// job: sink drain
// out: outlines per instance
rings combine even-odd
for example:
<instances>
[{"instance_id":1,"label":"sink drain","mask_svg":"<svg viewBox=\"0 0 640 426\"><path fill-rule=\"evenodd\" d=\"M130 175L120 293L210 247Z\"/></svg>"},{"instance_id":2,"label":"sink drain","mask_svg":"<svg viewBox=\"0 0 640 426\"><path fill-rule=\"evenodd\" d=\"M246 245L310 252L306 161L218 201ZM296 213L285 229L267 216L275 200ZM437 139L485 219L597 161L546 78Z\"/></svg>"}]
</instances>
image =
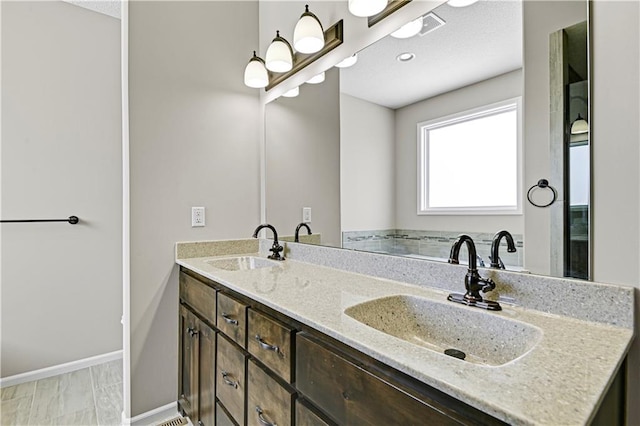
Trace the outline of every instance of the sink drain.
<instances>
[{"instance_id":1,"label":"sink drain","mask_svg":"<svg viewBox=\"0 0 640 426\"><path fill-rule=\"evenodd\" d=\"M466 355L465 353L459 350L455 349L446 349L444 352L444 354L463 360L465 359Z\"/></svg>"}]
</instances>

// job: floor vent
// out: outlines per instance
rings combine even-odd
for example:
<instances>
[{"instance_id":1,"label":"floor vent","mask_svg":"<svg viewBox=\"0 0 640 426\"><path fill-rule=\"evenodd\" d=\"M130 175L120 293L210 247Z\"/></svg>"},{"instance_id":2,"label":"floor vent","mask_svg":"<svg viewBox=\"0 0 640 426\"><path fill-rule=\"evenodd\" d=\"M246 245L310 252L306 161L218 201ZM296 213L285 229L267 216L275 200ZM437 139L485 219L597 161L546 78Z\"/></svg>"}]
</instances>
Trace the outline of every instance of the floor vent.
<instances>
[{"instance_id":1,"label":"floor vent","mask_svg":"<svg viewBox=\"0 0 640 426\"><path fill-rule=\"evenodd\" d=\"M188 420L186 418L182 417L177 417L169 420L159 424L156 426L179 426L186 425L188 424Z\"/></svg>"}]
</instances>

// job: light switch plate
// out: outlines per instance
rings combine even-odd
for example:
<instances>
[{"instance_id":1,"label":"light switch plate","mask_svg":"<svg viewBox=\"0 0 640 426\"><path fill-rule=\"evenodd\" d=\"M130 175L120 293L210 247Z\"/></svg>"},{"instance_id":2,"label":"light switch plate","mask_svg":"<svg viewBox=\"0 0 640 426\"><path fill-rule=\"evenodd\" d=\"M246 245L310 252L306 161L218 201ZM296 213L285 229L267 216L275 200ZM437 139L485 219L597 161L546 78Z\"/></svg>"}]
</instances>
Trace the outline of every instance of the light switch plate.
<instances>
[{"instance_id":1,"label":"light switch plate","mask_svg":"<svg viewBox=\"0 0 640 426\"><path fill-rule=\"evenodd\" d=\"M192 207L191 211L191 215L192 227L204 227L205 225L205 208L203 207Z\"/></svg>"},{"instance_id":2,"label":"light switch plate","mask_svg":"<svg viewBox=\"0 0 640 426\"><path fill-rule=\"evenodd\" d=\"M311 223L311 207L303 207L302 212L302 222L305 223Z\"/></svg>"}]
</instances>

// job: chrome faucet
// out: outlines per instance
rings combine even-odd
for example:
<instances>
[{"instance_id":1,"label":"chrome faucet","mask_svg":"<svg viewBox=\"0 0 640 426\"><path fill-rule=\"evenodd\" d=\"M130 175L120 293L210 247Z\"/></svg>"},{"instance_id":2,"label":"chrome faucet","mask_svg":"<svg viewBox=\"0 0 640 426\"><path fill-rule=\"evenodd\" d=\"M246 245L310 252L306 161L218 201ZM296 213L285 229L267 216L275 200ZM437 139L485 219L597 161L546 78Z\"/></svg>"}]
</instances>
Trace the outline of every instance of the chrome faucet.
<instances>
[{"instance_id":1,"label":"chrome faucet","mask_svg":"<svg viewBox=\"0 0 640 426\"><path fill-rule=\"evenodd\" d=\"M296 228L294 238L294 242L299 242L299 232L302 227L306 227L307 231L307 235L311 235L313 233L312 232L308 224L303 222L299 224L298 224Z\"/></svg>"},{"instance_id":2,"label":"chrome faucet","mask_svg":"<svg viewBox=\"0 0 640 426\"><path fill-rule=\"evenodd\" d=\"M274 238L274 242L271 249L268 250L273 253L267 257L270 259L277 260L285 260L285 258L279 254L285 249L278 243L278 235L276 229L272 225L268 224L261 224L254 230L253 238L258 238L258 233L264 228L268 228L273 232Z\"/></svg>"},{"instance_id":3,"label":"chrome faucet","mask_svg":"<svg viewBox=\"0 0 640 426\"><path fill-rule=\"evenodd\" d=\"M512 235L506 230L502 230L495 234L492 241L490 258L491 262L490 265L492 268L505 269L505 266L503 262L500 258L498 253L501 239L504 237L507 243L507 252L511 253L516 252L516 249Z\"/></svg>"},{"instance_id":4,"label":"chrome faucet","mask_svg":"<svg viewBox=\"0 0 640 426\"><path fill-rule=\"evenodd\" d=\"M459 264L459 252L462 245L466 243L468 254L468 271L465 277L465 286L466 292L464 295L457 293L448 294L447 300L471 306L475 306L489 310L501 310L499 303L492 301L484 300L479 291L486 292L495 289L495 283L490 279L485 279L480 276L477 269L477 254L475 245L471 237L463 234L456 239L451 249L450 256L448 262L452 264Z\"/></svg>"}]
</instances>

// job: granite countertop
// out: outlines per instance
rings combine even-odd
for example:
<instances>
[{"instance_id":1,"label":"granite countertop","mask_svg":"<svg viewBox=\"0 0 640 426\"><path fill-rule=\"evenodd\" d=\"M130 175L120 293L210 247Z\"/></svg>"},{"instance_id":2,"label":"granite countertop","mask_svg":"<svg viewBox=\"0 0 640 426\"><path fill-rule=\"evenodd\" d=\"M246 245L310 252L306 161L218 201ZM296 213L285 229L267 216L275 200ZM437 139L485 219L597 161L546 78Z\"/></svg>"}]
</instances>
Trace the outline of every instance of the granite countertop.
<instances>
[{"instance_id":1,"label":"granite countertop","mask_svg":"<svg viewBox=\"0 0 640 426\"><path fill-rule=\"evenodd\" d=\"M234 256L230 253L217 256L196 257L178 256L178 264L285 314L437 389L510 424L533 424L568 425L589 423L609 384L628 350L633 334L632 328L594 322L503 304L503 310L485 314L527 323L540 331L537 344L523 355L502 365L481 365L459 360L388 335L365 325L345 314L345 309L370 300L397 295L417 296L446 304L447 291L404 283L288 259L274 267L240 271L229 271L216 268L206 262L216 258ZM456 309L478 309L455 304ZM253 253L257 258L265 254Z\"/></svg>"}]
</instances>

